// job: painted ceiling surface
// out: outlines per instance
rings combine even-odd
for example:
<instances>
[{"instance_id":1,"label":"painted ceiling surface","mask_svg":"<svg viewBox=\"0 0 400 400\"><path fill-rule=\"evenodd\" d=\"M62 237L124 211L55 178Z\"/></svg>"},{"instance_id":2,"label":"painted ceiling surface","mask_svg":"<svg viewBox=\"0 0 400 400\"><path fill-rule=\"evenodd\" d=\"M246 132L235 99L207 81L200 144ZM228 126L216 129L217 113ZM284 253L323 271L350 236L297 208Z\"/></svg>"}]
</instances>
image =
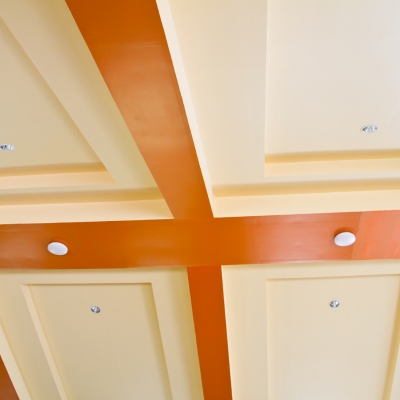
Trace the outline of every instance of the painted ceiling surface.
<instances>
[{"instance_id":1,"label":"painted ceiling surface","mask_svg":"<svg viewBox=\"0 0 400 400\"><path fill-rule=\"evenodd\" d=\"M321 400L397 400L400 396L400 121L399 117L400 63L400 3L394 1L258 0L85 0L0 0L0 146L0 157L0 398L6 400L145 400ZM355 243L343 248L334 244L335 235L344 232L355 234ZM47 251L51 242L63 243L69 252L60 257Z\"/></svg>"}]
</instances>

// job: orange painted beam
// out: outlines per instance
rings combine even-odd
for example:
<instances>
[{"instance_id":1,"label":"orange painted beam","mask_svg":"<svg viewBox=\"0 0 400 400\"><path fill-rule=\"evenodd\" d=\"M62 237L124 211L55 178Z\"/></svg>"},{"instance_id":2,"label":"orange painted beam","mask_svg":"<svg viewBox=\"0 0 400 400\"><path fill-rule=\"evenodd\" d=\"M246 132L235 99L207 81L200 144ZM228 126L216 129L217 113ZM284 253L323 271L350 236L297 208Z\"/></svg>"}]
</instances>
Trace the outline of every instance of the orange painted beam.
<instances>
[{"instance_id":1,"label":"orange painted beam","mask_svg":"<svg viewBox=\"0 0 400 400\"><path fill-rule=\"evenodd\" d=\"M122 268L148 266L208 266L238 264L252 264L278 262L392 258L400 258L400 251L396 244L399 239L396 222L400 224L400 211L384 211L378 212L322 214L208 219L131 221L112 222L0 225L0 268L50 269L93 268ZM356 233L358 238L355 246L341 248L334 245L333 234L340 228L350 229ZM52 256L47 250L47 244L53 240L66 241L70 250L66 257ZM376 234L381 235L393 245L389 246L385 244L376 245Z\"/></svg>"},{"instance_id":2,"label":"orange painted beam","mask_svg":"<svg viewBox=\"0 0 400 400\"><path fill-rule=\"evenodd\" d=\"M163 29L155 0L113 0L93 1L66 0L68 5L109 89L169 207L175 218L212 218L212 212L193 142ZM208 371L213 371L214 367L208 358L208 349L200 344L199 353L204 388L208 388L205 400L217 398L214 393L219 393L216 385L213 389L204 374ZM198 305L193 312L197 336L204 328L199 321L203 311L201 300L196 302L197 292L191 292L192 300ZM222 282L216 281L213 294L215 298L222 298ZM222 330L220 336L216 336L216 341L226 341L226 331ZM224 374L229 376L229 363L226 362ZM130 233L126 232L124 241L129 240ZM223 357L228 360L227 350ZM157 229L154 225L150 230Z\"/></svg>"},{"instance_id":3,"label":"orange painted beam","mask_svg":"<svg viewBox=\"0 0 400 400\"><path fill-rule=\"evenodd\" d=\"M222 272L220 266L209 266L207 267L190 267L187 269L193 310L197 344L203 385L204 398L208 400L232 400L231 384L225 314L224 299L222 289Z\"/></svg>"},{"instance_id":4,"label":"orange painted beam","mask_svg":"<svg viewBox=\"0 0 400 400\"><path fill-rule=\"evenodd\" d=\"M155 0L66 0L67 4L89 48L108 87L170 209L175 218L205 218L212 217L212 212L187 119L162 25Z\"/></svg>"},{"instance_id":5,"label":"orange painted beam","mask_svg":"<svg viewBox=\"0 0 400 400\"><path fill-rule=\"evenodd\" d=\"M12 383L7 370L1 358L0 359L0 399L3 400L19 400L19 398Z\"/></svg>"}]
</instances>

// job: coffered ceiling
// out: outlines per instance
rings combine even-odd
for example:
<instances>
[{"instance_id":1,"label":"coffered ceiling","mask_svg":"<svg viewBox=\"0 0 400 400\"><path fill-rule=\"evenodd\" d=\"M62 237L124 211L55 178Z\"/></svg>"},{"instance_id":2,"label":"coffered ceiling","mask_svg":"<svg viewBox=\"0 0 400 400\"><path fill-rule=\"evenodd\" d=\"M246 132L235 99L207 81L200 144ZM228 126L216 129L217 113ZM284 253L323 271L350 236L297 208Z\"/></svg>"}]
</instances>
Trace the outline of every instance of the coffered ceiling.
<instances>
[{"instance_id":1,"label":"coffered ceiling","mask_svg":"<svg viewBox=\"0 0 400 400\"><path fill-rule=\"evenodd\" d=\"M0 143L15 146L14 151L0 151L0 398L16 400L142 399L195 400L397 399L400 395L399 334L400 141L398 116L400 7L395 1L233 0L229 2L210 0L0 0ZM355 244L338 248L332 239L343 230L355 234ZM46 250L49 242L62 242L69 252L59 257ZM361 131L366 124L378 127L373 133ZM337 299L339 307L329 307Z\"/></svg>"}]
</instances>

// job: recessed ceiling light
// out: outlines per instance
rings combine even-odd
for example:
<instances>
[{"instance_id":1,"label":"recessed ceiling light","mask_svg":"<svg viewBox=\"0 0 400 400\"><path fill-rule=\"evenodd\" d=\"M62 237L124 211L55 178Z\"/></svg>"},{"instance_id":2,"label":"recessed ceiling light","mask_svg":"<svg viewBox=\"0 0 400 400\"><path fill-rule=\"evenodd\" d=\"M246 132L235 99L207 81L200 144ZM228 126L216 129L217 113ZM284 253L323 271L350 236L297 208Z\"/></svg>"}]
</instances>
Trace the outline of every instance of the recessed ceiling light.
<instances>
[{"instance_id":1,"label":"recessed ceiling light","mask_svg":"<svg viewBox=\"0 0 400 400\"><path fill-rule=\"evenodd\" d=\"M349 232L343 232L338 234L337 234L334 239L334 243L338 246L343 247L352 245L356 240L356 236L353 233Z\"/></svg>"},{"instance_id":2,"label":"recessed ceiling light","mask_svg":"<svg viewBox=\"0 0 400 400\"><path fill-rule=\"evenodd\" d=\"M0 144L0 148L1 150L10 152L15 150L15 147L9 144Z\"/></svg>"},{"instance_id":3,"label":"recessed ceiling light","mask_svg":"<svg viewBox=\"0 0 400 400\"><path fill-rule=\"evenodd\" d=\"M334 300L330 302L330 307L333 308L338 308L340 306L340 302L338 300Z\"/></svg>"},{"instance_id":4,"label":"recessed ceiling light","mask_svg":"<svg viewBox=\"0 0 400 400\"><path fill-rule=\"evenodd\" d=\"M372 133L378 130L378 127L374 125L367 125L361 128L361 130L362 132L367 133Z\"/></svg>"},{"instance_id":5,"label":"recessed ceiling light","mask_svg":"<svg viewBox=\"0 0 400 400\"><path fill-rule=\"evenodd\" d=\"M90 310L92 311L90 312L97 314L101 312L101 310L99 306L92 306Z\"/></svg>"},{"instance_id":6,"label":"recessed ceiling light","mask_svg":"<svg viewBox=\"0 0 400 400\"><path fill-rule=\"evenodd\" d=\"M48 246L47 248L49 252L55 255L61 256L67 254L68 250L68 247L62 243L58 242L51 242Z\"/></svg>"}]
</instances>

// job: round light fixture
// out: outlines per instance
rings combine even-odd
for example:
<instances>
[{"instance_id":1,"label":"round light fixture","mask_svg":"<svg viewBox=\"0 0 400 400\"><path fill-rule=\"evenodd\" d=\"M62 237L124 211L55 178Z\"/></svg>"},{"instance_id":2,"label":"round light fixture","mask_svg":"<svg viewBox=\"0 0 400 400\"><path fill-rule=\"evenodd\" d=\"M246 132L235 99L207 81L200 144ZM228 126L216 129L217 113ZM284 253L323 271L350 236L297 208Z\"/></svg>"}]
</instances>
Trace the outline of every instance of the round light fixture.
<instances>
[{"instance_id":1,"label":"round light fixture","mask_svg":"<svg viewBox=\"0 0 400 400\"><path fill-rule=\"evenodd\" d=\"M361 128L361 130L362 132L367 133L372 133L378 130L378 127L374 125L367 125Z\"/></svg>"},{"instance_id":2,"label":"round light fixture","mask_svg":"<svg viewBox=\"0 0 400 400\"><path fill-rule=\"evenodd\" d=\"M100 307L95 305L96 306L92 306L90 310L91 310L91 312L95 314L99 314L101 312L101 308Z\"/></svg>"},{"instance_id":3,"label":"round light fixture","mask_svg":"<svg viewBox=\"0 0 400 400\"><path fill-rule=\"evenodd\" d=\"M338 308L340 306L340 302L337 300L332 300L330 303L330 307L333 308Z\"/></svg>"},{"instance_id":4,"label":"round light fixture","mask_svg":"<svg viewBox=\"0 0 400 400\"><path fill-rule=\"evenodd\" d=\"M48 246L47 248L49 252L55 255L60 256L66 255L68 251L68 247L62 243L58 242L51 242Z\"/></svg>"},{"instance_id":5,"label":"round light fixture","mask_svg":"<svg viewBox=\"0 0 400 400\"><path fill-rule=\"evenodd\" d=\"M334 243L338 246L343 247L352 245L356 240L356 236L353 233L349 232L343 232L338 234L337 234L334 239Z\"/></svg>"},{"instance_id":6,"label":"round light fixture","mask_svg":"<svg viewBox=\"0 0 400 400\"><path fill-rule=\"evenodd\" d=\"M0 149L4 151L11 152L15 150L15 147L9 144L0 144Z\"/></svg>"}]
</instances>

